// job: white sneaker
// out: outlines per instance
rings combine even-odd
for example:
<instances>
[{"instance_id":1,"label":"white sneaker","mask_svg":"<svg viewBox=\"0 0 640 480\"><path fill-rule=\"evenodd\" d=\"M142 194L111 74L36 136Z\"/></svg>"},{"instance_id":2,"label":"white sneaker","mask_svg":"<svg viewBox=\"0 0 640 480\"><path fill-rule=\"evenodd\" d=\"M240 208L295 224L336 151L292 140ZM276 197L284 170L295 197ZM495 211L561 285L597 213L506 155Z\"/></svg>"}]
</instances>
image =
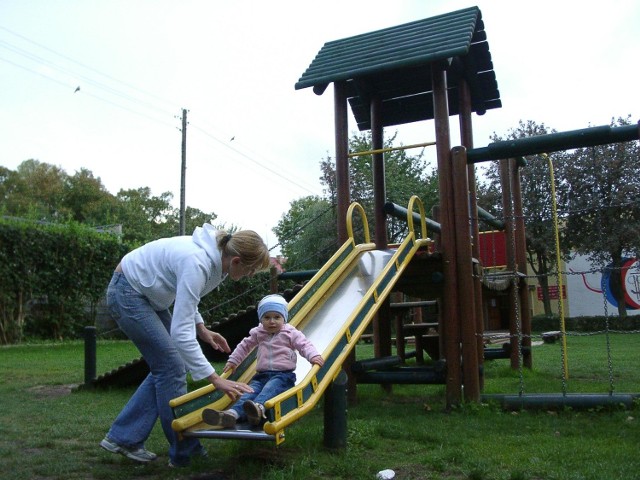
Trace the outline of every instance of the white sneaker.
<instances>
[{"instance_id":1,"label":"white sneaker","mask_svg":"<svg viewBox=\"0 0 640 480\"><path fill-rule=\"evenodd\" d=\"M143 448L130 448L119 445L112 441L107 436L100 442L100 446L104 449L112 453L119 453L133 460L144 463L152 461L158 458L156 454Z\"/></svg>"}]
</instances>

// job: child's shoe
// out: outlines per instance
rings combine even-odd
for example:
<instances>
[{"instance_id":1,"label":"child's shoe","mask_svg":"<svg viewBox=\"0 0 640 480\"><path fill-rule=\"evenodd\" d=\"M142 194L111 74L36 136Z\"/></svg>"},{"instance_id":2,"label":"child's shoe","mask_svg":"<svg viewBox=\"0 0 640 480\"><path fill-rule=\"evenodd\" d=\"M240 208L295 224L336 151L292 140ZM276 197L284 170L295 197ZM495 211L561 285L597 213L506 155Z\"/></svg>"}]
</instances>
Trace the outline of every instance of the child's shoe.
<instances>
[{"instance_id":1,"label":"child's shoe","mask_svg":"<svg viewBox=\"0 0 640 480\"><path fill-rule=\"evenodd\" d=\"M258 403L248 400L243 403L243 408L248 418L248 422L252 425L258 426L262 424L266 419L266 417L263 405Z\"/></svg>"},{"instance_id":2,"label":"child's shoe","mask_svg":"<svg viewBox=\"0 0 640 480\"><path fill-rule=\"evenodd\" d=\"M220 411L212 409L204 409L202 413L202 417L203 421L209 425L216 426L220 426L224 428L234 428L236 425L236 417L233 415L225 411Z\"/></svg>"}]
</instances>

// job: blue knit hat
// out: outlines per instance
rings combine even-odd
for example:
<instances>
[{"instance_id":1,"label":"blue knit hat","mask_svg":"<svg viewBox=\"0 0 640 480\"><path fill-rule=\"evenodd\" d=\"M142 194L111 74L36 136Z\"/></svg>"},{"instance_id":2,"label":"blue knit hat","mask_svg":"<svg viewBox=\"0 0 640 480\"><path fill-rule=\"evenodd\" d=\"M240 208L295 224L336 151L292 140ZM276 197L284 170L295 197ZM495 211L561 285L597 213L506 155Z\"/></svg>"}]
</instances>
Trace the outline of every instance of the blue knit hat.
<instances>
[{"instance_id":1,"label":"blue knit hat","mask_svg":"<svg viewBox=\"0 0 640 480\"><path fill-rule=\"evenodd\" d=\"M277 294L265 296L259 303L258 306L258 317L260 321L265 313L272 311L279 313L284 318L285 324L288 319L288 305L286 300L282 296Z\"/></svg>"}]
</instances>

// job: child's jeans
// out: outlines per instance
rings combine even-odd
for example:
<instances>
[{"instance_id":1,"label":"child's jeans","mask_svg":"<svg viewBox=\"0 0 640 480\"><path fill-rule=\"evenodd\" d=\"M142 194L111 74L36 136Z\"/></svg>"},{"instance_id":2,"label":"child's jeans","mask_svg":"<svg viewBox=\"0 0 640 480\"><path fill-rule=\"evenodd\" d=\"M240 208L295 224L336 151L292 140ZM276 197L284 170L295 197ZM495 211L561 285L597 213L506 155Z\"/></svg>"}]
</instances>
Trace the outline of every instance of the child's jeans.
<instances>
[{"instance_id":1,"label":"child's jeans","mask_svg":"<svg viewBox=\"0 0 640 480\"><path fill-rule=\"evenodd\" d=\"M243 421L247 418L242 407L245 401L250 400L263 405L266 401L295 386L296 376L293 371L266 371L258 372L251 380L249 384L253 391L252 393L245 393L240 398L231 408L238 414L239 421Z\"/></svg>"}]
</instances>

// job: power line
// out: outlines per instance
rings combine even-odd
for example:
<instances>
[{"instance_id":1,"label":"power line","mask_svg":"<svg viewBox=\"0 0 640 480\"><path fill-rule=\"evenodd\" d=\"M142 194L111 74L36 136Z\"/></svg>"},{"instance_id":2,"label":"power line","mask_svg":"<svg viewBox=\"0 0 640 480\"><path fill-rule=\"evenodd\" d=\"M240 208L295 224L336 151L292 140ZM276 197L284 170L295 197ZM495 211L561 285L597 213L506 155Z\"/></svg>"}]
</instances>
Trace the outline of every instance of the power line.
<instances>
[{"instance_id":1,"label":"power line","mask_svg":"<svg viewBox=\"0 0 640 480\"><path fill-rule=\"evenodd\" d=\"M139 99L77 72L66 68L53 62L1 40L0 41L0 46L39 64L47 66L64 74L75 78L80 79L89 84L97 87L112 95L120 97L128 101L153 110L156 110L162 113L169 113L168 111L161 109L148 102ZM26 66L22 68L28 69Z\"/></svg>"},{"instance_id":2,"label":"power line","mask_svg":"<svg viewBox=\"0 0 640 480\"><path fill-rule=\"evenodd\" d=\"M0 40L0 46L37 64L44 65L64 74L83 79L83 81L119 98L123 99L135 105L150 109L162 113L172 114L147 102L78 72L65 67L3 40ZM269 167L264 163L231 146L203 128L196 125L191 126L227 148L231 151L279 178L284 180L313 195L318 195L317 190L304 185L287 174ZM159 99L168 104L172 103L167 100L157 96L75 60L48 47L27 38L0 25L0 29L53 54L65 60L117 83L149 96ZM85 89L81 89L82 94L148 119L166 126L174 127L166 122L93 93ZM0 57L2 61L42 77L66 88L73 88L73 86L43 73L5 58Z\"/></svg>"},{"instance_id":3,"label":"power line","mask_svg":"<svg viewBox=\"0 0 640 480\"><path fill-rule=\"evenodd\" d=\"M143 94L154 98L166 103L173 109L177 103L165 99L147 91L109 75L69 57L50 48L21 35L1 25L0 28L1 29L23 40L39 47L83 68L98 74L108 79L126 86Z\"/></svg>"},{"instance_id":4,"label":"power line","mask_svg":"<svg viewBox=\"0 0 640 480\"><path fill-rule=\"evenodd\" d=\"M38 72L31 69L22 65L16 63L10 60L0 57L0 60L19 68L23 69L31 73L35 74L52 81L69 89L69 85L51 77L46 75L41 72Z\"/></svg>"},{"instance_id":5,"label":"power line","mask_svg":"<svg viewBox=\"0 0 640 480\"><path fill-rule=\"evenodd\" d=\"M83 94L116 107L127 111L136 115L144 117L150 120L173 128L173 125L158 119L114 102L89 92L84 91ZM42 77L59 85L60 85L66 89L70 89L70 85L50 76L14 62L5 58L0 57L0 60L34 74Z\"/></svg>"},{"instance_id":6,"label":"power line","mask_svg":"<svg viewBox=\"0 0 640 480\"><path fill-rule=\"evenodd\" d=\"M243 157L267 171L275 175L280 178L282 178L290 183L295 185L301 189L317 196L317 192L301 184L289 177L281 171L277 171L261 162L233 147L227 142L223 141L199 127L194 125L191 126L200 131L207 136L211 138L233 152Z\"/></svg>"},{"instance_id":7,"label":"power line","mask_svg":"<svg viewBox=\"0 0 640 480\"><path fill-rule=\"evenodd\" d=\"M306 186L300 186L306 191L314 195L319 195L318 190L318 183L310 183L300 177L293 176L291 171L284 169L277 173L278 177L282 176L282 171L286 171L287 180L294 184L299 185L301 181ZM230 141L235 140L233 145L237 144L247 151L244 155L251 158L260 158L260 154L253 151L251 147L243 144L242 140L236 139L234 134ZM260 164L275 164L275 162L266 160L262 157ZM264 148L260 148L261 152Z\"/></svg>"}]
</instances>

